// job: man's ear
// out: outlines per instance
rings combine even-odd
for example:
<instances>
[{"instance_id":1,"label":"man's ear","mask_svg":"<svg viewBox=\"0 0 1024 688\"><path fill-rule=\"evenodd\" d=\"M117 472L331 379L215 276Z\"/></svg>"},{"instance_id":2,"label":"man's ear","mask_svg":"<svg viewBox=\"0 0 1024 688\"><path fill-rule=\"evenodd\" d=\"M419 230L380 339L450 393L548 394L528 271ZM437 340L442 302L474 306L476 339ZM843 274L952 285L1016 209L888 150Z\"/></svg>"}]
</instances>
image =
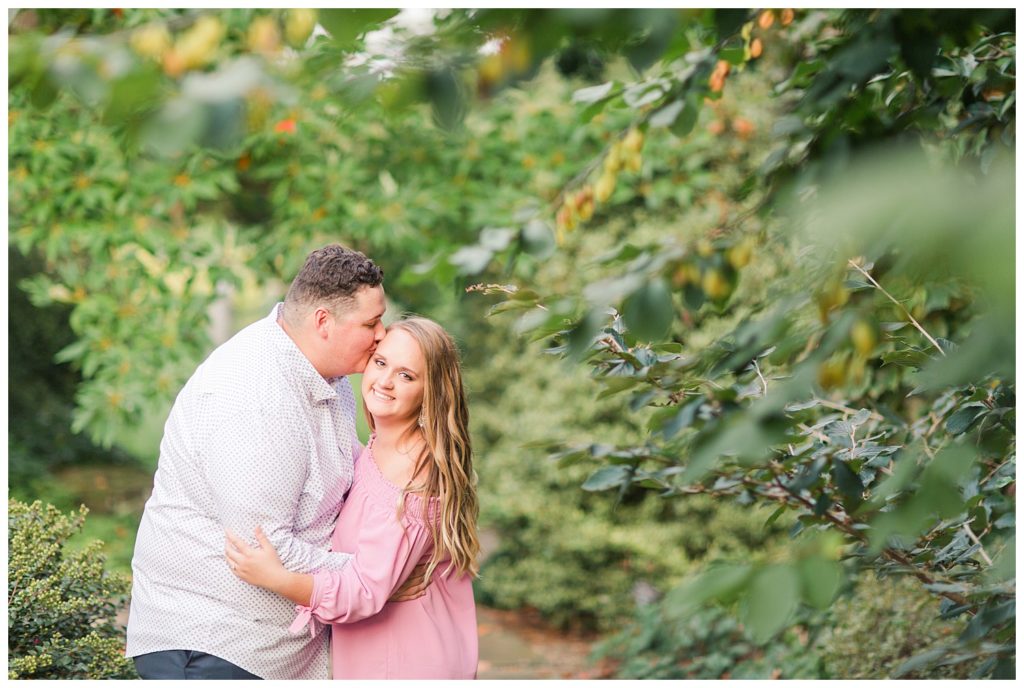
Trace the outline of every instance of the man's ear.
<instances>
[{"instance_id":1,"label":"man's ear","mask_svg":"<svg viewBox=\"0 0 1024 688\"><path fill-rule=\"evenodd\" d=\"M327 338L328 334L328 329L332 316L329 310L323 307L318 307L312 312L313 325L319 337L323 338Z\"/></svg>"}]
</instances>

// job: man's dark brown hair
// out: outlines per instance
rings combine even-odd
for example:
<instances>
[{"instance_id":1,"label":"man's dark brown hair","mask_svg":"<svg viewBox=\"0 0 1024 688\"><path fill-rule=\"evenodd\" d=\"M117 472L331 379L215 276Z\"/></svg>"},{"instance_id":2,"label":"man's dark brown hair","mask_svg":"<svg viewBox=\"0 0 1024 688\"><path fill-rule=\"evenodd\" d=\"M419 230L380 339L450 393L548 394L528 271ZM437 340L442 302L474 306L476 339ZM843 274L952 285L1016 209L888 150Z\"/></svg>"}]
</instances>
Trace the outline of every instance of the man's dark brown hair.
<instances>
[{"instance_id":1,"label":"man's dark brown hair","mask_svg":"<svg viewBox=\"0 0 1024 688\"><path fill-rule=\"evenodd\" d=\"M361 288L379 286L383 280L383 271L375 263L360 252L336 244L332 244L316 250L309 254L303 266L291 284L284 301L284 315L287 320L294 321L308 308L324 305L333 313L345 311L354 304L356 292Z\"/></svg>"}]
</instances>

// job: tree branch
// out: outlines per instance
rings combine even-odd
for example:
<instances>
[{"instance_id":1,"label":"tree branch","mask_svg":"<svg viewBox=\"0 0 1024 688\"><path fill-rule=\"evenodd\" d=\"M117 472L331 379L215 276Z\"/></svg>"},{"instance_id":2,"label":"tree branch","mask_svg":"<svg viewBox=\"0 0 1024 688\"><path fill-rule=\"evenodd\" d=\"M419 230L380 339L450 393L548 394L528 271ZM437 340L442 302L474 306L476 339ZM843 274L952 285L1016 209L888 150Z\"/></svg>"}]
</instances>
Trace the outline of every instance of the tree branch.
<instances>
[{"instance_id":1,"label":"tree branch","mask_svg":"<svg viewBox=\"0 0 1024 688\"><path fill-rule=\"evenodd\" d=\"M946 353L937 342L920 324L901 303L890 294L862 267L851 259L847 262L866 277L870 282L903 311L910 321L928 340L939 352L941 355L946 356Z\"/></svg>"}]
</instances>

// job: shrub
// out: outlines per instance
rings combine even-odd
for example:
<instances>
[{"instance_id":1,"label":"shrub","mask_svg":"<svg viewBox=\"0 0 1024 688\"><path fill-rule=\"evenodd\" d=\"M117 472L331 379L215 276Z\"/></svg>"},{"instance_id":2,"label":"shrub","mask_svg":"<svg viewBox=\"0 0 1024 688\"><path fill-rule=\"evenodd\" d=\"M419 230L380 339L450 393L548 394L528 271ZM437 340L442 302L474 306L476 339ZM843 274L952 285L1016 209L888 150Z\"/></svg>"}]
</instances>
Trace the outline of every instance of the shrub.
<instances>
[{"instance_id":1,"label":"shrub","mask_svg":"<svg viewBox=\"0 0 1024 688\"><path fill-rule=\"evenodd\" d=\"M718 607L701 608L691 614L675 615L669 604L652 604L639 609L633 622L619 632L594 647L593 658L603 661L607 677L619 679L724 679L728 678L763 679L812 679L825 677L820 644L815 633L809 632L806 622L792 627L766 643L756 643L732 615Z\"/></svg>"},{"instance_id":2,"label":"shrub","mask_svg":"<svg viewBox=\"0 0 1024 688\"><path fill-rule=\"evenodd\" d=\"M596 441L614 443L642 437L644 416L631 411L619 399L596 399L578 392L585 375L531 349L487 344L480 345L488 354L488 367L467 367L481 498L481 527L497 536L497 546L483 566L476 589L482 604L509 609L532 608L553 626L582 631L609 631L632 619L637 604L669 589L698 563L712 557L743 557L752 549L763 550L789 527L784 518L765 528L768 511L760 512L732 503L718 503L703 494L684 500L667 500L638 488L619 499L579 489L594 468L586 462L562 465L548 457L550 437L589 436Z\"/></svg>"},{"instance_id":3,"label":"shrub","mask_svg":"<svg viewBox=\"0 0 1024 688\"><path fill-rule=\"evenodd\" d=\"M8 587L9 679L120 679L137 678L132 662L124 656L124 629L115 625L115 613L124 602L130 586L127 577L105 572L105 558L100 551L104 543L96 541L74 554L65 554L65 542L82 528L88 510L83 505L77 513L62 514L56 507L36 501L30 505L9 499L8 526L9 570Z\"/></svg>"},{"instance_id":4,"label":"shrub","mask_svg":"<svg viewBox=\"0 0 1024 688\"><path fill-rule=\"evenodd\" d=\"M909 577L893 576L879 580L872 572L865 572L859 577L853 596L839 599L830 611L836 622L826 634L824 659L830 673L837 678L856 679L880 679L893 677L902 664L912 657L955 639L967 623L964 617L952 621L940 619L940 605L936 599ZM968 678L981 663L980 659L951 666L923 668L901 677L916 679L945 679Z\"/></svg>"},{"instance_id":5,"label":"shrub","mask_svg":"<svg viewBox=\"0 0 1024 688\"><path fill-rule=\"evenodd\" d=\"M605 677L619 679L718 679L722 678L875 679L893 678L903 664L913 657L943 646L962 632L967 620L944 620L939 617L939 605L929 593L907 577L878 578L873 571L862 571L848 591L825 612L813 612L804 606L798 613L797 622L766 643L757 643L730 611L714 606L683 612L670 600L641 607L623 629L594 646L592 658L601 663ZM922 667L900 677L917 679L948 679L977 678L982 659L947 666Z\"/></svg>"}]
</instances>

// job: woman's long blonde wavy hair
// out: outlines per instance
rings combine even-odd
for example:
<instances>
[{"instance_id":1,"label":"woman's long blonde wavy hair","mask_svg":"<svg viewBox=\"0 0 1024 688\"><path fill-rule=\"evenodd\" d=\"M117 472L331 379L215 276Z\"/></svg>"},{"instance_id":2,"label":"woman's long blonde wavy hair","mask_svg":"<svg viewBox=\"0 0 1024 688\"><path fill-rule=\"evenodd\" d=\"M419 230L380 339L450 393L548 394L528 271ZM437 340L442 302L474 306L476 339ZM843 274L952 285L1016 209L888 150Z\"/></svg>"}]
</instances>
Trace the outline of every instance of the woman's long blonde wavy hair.
<instances>
[{"instance_id":1,"label":"woman's long blonde wavy hair","mask_svg":"<svg viewBox=\"0 0 1024 688\"><path fill-rule=\"evenodd\" d=\"M423 519L433 535L434 551L424 576L426 582L440 562L448 555L451 561L447 569L477 577L479 568L478 557L480 548L477 532L478 502L476 492L477 477L473 468L468 409L464 392L458 351L452 339L440 325L426 318L410 317L392 323L388 329L399 329L411 335L418 344L425 359L424 389L421 419L426 448L418 460L412 475L419 475L425 462L429 466L424 481L406 488L406 492L423 496ZM429 497L438 497L437 518L428 517ZM370 428L375 429L371 414L366 413Z\"/></svg>"}]
</instances>

